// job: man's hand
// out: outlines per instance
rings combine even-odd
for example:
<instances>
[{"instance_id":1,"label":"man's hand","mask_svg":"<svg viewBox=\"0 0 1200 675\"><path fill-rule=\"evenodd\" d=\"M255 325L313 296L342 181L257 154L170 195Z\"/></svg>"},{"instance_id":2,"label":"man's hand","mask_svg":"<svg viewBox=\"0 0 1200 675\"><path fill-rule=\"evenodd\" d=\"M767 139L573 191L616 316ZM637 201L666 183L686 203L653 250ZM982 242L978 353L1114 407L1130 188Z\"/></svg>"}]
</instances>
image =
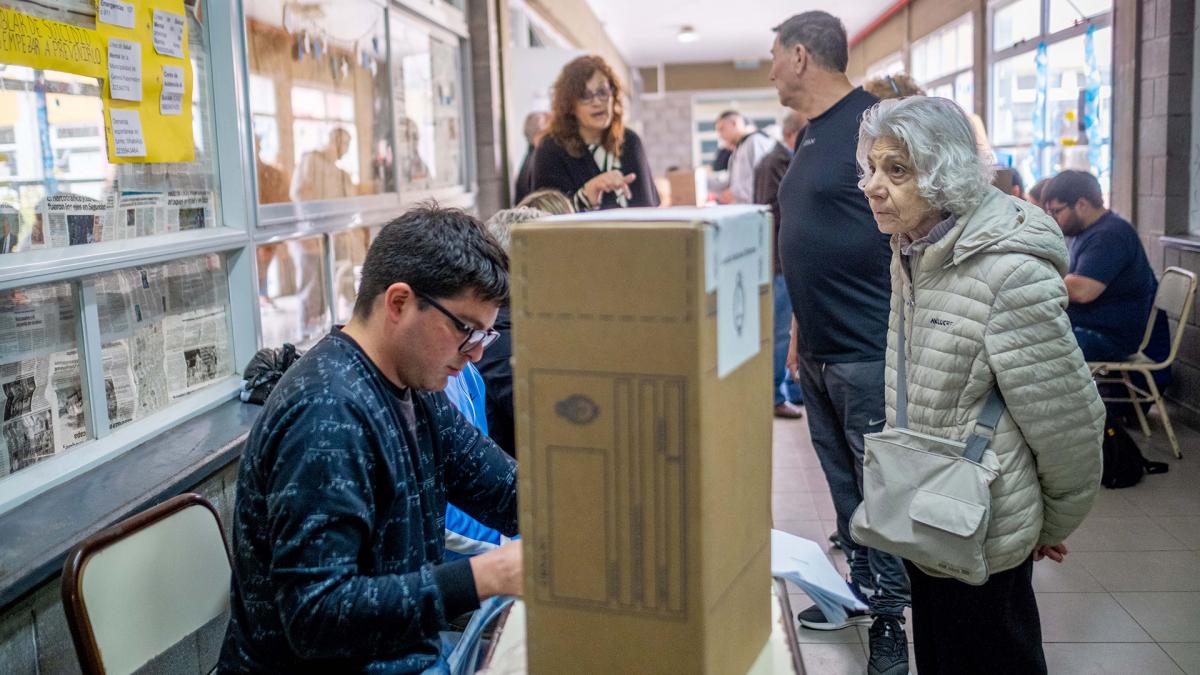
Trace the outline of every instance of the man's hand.
<instances>
[{"instance_id":1,"label":"man's hand","mask_svg":"<svg viewBox=\"0 0 1200 675\"><path fill-rule=\"evenodd\" d=\"M1053 546L1045 545L1040 545L1035 548L1033 552L1033 561L1039 561L1046 557L1058 563L1063 562L1064 558L1068 554L1068 550L1064 542Z\"/></svg>"},{"instance_id":2,"label":"man's hand","mask_svg":"<svg viewBox=\"0 0 1200 675\"><path fill-rule=\"evenodd\" d=\"M793 381L799 383L800 381L798 369L799 368L798 357L797 334L797 322L793 316L788 350L786 360L786 369Z\"/></svg>"},{"instance_id":3,"label":"man's hand","mask_svg":"<svg viewBox=\"0 0 1200 675\"><path fill-rule=\"evenodd\" d=\"M604 193L611 192L623 192L627 200L633 195L628 187L636 178L636 173L631 173L623 176L620 171L614 169L600 174L587 181L583 187L584 195L594 205L599 205Z\"/></svg>"},{"instance_id":4,"label":"man's hand","mask_svg":"<svg viewBox=\"0 0 1200 675\"><path fill-rule=\"evenodd\" d=\"M523 594L522 551L522 540L513 540L494 550L472 557L469 561L475 581L477 594L480 600L499 595L510 595L519 596Z\"/></svg>"}]
</instances>

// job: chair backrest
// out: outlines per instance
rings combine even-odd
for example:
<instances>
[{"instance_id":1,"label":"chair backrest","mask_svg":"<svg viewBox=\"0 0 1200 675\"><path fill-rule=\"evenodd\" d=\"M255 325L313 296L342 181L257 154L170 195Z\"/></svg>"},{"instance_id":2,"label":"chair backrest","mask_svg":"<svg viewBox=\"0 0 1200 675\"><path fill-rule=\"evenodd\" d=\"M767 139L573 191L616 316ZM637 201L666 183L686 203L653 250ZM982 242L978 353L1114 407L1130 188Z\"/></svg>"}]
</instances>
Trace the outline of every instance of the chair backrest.
<instances>
[{"instance_id":1,"label":"chair backrest","mask_svg":"<svg viewBox=\"0 0 1200 675\"><path fill-rule=\"evenodd\" d=\"M1171 346L1169 354L1164 363L1169 364L1173 363L1183 336L1183 327L1187 322L1190 315L1197 290L1197 277L1195 273L1178 267L1168 267L1163 273L1158 284L1158 288L1142 345L1142 351L1149 343L1157 312L1161 311L1177 323L1177 327L1171 336Z\"/></svg>"},{"instance_id":2,"label":"chair backrest","mask_svg":"<svg viewBox=\"0 0 1200 675\"><path fill-rule=\"evenodd\" d=\"M84 673L131 673L182 641L228 610L232 566L217 513L211 504L196 494L182 494L81 541L69 554L63 570L63 606Z\"/></svg>"}]
</instances>

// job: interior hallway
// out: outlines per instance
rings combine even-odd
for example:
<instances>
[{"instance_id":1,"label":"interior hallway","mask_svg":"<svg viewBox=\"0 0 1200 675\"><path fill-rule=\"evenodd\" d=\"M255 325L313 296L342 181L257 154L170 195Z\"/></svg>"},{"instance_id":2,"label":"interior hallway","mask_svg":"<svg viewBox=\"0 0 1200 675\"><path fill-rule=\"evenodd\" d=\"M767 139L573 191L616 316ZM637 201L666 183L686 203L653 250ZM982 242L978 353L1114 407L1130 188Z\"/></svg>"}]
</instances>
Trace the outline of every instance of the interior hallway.
<instances>
[{"instance_id":1,"label":"interior hallway","mask_svg":"<svg viewBox=\"0 0 1200 675\"><path fill-rule=\"evenodd\" d=\"M1149 459L1171 462L1169 474L1148 476L1131 489L1102 490L1087 521L1066 541L1070 552L1062 565L1046 560L1035 564L1034 585L1037 592L1049 672L1058 675L1129 675L1200 674L1200 432L1176 424L1184 460L1173 459L1158 421L1153 419L1154 436L1147 440L1137 431L1131 431ZM775 420L773 510L775 527L823 543L834 528L834 512L827 486L811 444L806 421ZM810 675L861 675L866 669L866 626L829 632L798 630L805 667ZM793 587L792 606L797 612L812 603ZM844 556L834 550L833 559L843 574L847 572Z\"/></svg>"}]
</instances>

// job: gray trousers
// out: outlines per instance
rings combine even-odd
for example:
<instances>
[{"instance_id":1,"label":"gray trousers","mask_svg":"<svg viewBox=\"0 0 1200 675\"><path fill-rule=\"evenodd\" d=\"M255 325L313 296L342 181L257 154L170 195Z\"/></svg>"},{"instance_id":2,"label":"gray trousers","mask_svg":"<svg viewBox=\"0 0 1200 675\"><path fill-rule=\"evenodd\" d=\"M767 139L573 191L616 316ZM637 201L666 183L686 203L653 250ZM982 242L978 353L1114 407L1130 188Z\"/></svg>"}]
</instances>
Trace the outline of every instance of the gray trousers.
<instances>
[{"instance_id":1,"label":"gray trousers","mask_svg":"<svg viewBox=\"0 0 1200 675\"><path fill-rule=\"evenodd\" d=\"M847 554L852 580L862 588L875 588L875 593L870 599L871 614L901 617L904 607L911 603L908 580L901 558L859 545L851 539L849 524L853 512L862 501L864 434L881 430L885 419L884 386L885 361L841 363L823 363L800 357L799 372L812 441L828 483L836 513L838 535Z\"/></svg>"}]
</instances>

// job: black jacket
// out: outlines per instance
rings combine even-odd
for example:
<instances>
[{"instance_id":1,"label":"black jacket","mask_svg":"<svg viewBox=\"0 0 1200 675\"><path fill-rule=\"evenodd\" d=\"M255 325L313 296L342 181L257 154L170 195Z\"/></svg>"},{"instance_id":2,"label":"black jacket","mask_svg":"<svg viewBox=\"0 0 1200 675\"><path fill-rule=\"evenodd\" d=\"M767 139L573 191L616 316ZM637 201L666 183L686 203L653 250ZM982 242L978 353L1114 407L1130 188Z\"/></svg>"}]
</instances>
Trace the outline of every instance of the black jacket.
<instances>
[{"instance_id":1,"label":"black jacket","mask_svg":"<svg viewBox=\"0 0 1200 675\"><path fill-rule=\"evenodd\" d=\"M570 198L589 180L601 173L593 157L586 153L578 157L573 157L550 136L545 136L539 144L533 158L532 189L552 188L560 190ZM636 178L630 185L632 197L628 202L628 206L658 206L660 201L640 139L633 130L625 129L624 144L620 158L622 173L636 173ZM614 194L605 193L600 208L617 208L618 203Z\"/></svg>"},{"instance_id":2,"label":"black jacket","mask_svg":"<svg viewBox=\"0 0 1200 675\"><path fill-rule=\"evenodd\" d=\"M531 143L528 148L519 170L514 187L514 198L512 203L514 207L526 196L533 191L532 186L532 160L535 149Z\"/></svg>"},{"instance_id":3,"label":"black jacket","mask_svg":"<svg viewBox=\"0 0 1200 675\"><path fill-rule=\"evenodd\" d=\"M489 435L493 441L512 456L516 456L514 420L512 356L512 338L510 314L510 308L506 306L500 309L493 327L501 334L498 339L486 349L477 365L485 383L486 411Z\"/></svg>"}]
</instances>

